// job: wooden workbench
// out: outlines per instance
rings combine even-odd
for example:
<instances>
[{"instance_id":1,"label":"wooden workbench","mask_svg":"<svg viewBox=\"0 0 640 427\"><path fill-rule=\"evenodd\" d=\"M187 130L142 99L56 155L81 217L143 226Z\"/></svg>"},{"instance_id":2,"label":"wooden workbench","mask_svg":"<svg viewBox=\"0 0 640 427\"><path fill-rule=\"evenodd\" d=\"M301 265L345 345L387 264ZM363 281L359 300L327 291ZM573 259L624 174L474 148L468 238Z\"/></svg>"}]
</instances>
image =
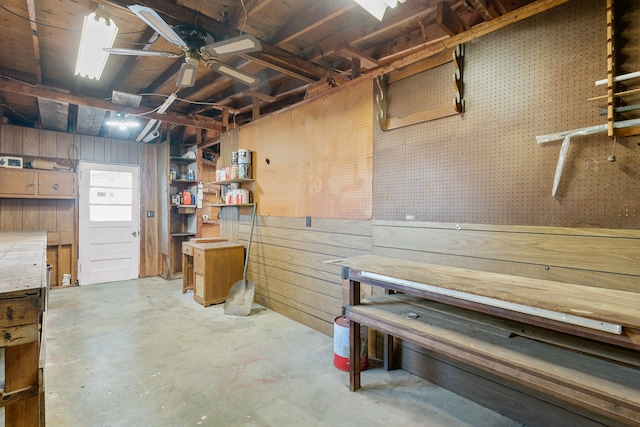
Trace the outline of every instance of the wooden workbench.
<instances>
[{"instance_id":1,"label":"wooden workbench","mask_svg":"<svg viewBox=\"0 0 640 427\"><path fill-rule=\"evenodd\" d=\"M44 312L46 307L47 285L46 243L47 233L43 231L0 231L0 345L5 348L5 386L0 399L0 405L5 408L5 426L43 426L45 422L43 377L44 355L44 346L42 329Z\"/></svg>"},{"instance_id":2,"label":"wooden workbench","mask_svg":"<svg viewBox=\"0 0 640 427\"><path fill-rule=\"evenodd\" d=\"M391 369L394 365L394 337L418 345L475 371L485 373L495 380L502 381L562 407L570 406L574 412L607 425L640 425L640 364L638 354L640 347L640 300L637 293L446 266L371 255L363 255L330 262L343 267L343 279L349 283L349 303L345 308L345 315L350 321L350 388L355 391L360 388L360 324L369 326L384 334L383 355L384 369ZM375 295L361 302L360 284L366 284L400 293L386 295Z\"/></svg>"}]
</instances>

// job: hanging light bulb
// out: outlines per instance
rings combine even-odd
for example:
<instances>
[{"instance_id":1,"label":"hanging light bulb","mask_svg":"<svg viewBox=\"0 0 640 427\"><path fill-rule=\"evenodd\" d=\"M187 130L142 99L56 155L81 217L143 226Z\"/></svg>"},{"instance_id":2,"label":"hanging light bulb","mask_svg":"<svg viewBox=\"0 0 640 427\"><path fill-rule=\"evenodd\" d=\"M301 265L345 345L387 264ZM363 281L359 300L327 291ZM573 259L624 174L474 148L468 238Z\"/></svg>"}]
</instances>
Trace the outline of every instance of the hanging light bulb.
<instances>
[{"instance_id":1,"label":"hanging light bulb","mask_svg":"<svg viewBox=\"0 0 640 427\"><path fill-rule=\"evenodd\" d=\"M85 17L75 71L75 75L79 75L82 77L99 80L104 69L109 54L101 48L111 48L115 40L118 28L113 21L102 5L98 5L96 11Z\"/></svg>"},{"instance_id":2,"label":"hanging light bulb","mask_svg":"<svg viewBox=\"0 0 640 427\"><path fill-rule=\"evenodd\" d=\"M121 130L126 130L130 128L135 128L139 126L139 123L136 121L132 121L126 120L126 116L124 112L120 112L116 114L117 120L112 119L105 122L106 125L109 126L117 127Z\"/></svg>"}]
</instances>

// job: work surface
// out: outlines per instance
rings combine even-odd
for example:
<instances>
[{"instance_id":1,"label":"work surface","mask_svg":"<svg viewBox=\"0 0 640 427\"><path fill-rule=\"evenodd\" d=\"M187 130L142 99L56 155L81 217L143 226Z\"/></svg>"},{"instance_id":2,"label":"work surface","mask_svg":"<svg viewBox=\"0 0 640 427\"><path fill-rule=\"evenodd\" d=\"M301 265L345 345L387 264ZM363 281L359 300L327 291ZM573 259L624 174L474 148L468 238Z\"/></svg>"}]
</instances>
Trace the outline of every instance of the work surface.
<instances>
[{"instance_id":1,"label":"work surface","mask_svg":"<svg viewBox=\"0 0 640 427\"><path fill-rule=\"evenodd\" d=\"M46 286L46 264L45 253L47 233L43 231L0 231L0 293L40 288Z\"/></svg>"},{"instance_id":2,"label":"work surface","mask_svg":"<svg viewBox=\"0 0 640 427\"><path fill-rule=\"evenodd\" d=\"M635 329L640 328L640 294L631 292L608 289L487 272L404 260L373 255L365 255L331 261L332 264L350 267L350 279L370 283L375 279L367 278L367 272L404 281L402 286L424 291L420 284L435 286L439 288L481 296L542 309L619 325Z\"/></svg>"}]
</instances>

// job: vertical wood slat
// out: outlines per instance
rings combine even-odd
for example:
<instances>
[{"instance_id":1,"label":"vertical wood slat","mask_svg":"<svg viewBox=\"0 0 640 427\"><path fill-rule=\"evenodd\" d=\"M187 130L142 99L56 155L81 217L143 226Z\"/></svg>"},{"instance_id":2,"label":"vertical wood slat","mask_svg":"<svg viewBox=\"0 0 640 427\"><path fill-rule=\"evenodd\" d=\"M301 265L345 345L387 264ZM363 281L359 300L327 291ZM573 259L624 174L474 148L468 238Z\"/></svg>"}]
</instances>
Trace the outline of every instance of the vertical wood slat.
<instances>
[{"instance_id":1,"label":"vertical wood slat","mask_svg":"<svg viewBox=\"0 0 640 427\"><path fill-rule=\"evenodd\" d=\"M76 141L76 145L79 145L79 156L80 160L93 161L95 157L95 149L94 145L95 143L95 139L93 136L81 135L76 135L75 139Z\"/></svg>"},{"instance_id":2,"label":"vertical wood slat","mask_svg":"<svg viewBox=\"0 0 640 427\"><path fill-rule=\"evenodd\" d=\"M37 200L27 200L22 201L23 222L22 227L23 230L40 230L38 212L39 204Z\"/></svg>"},{"instance_id":3,"label":"vertical wood slat","mask_svg":"<svg viewBox=\"0 0 640 427\"><path fill-rule=\"evenodd\" d=\"M23 154L31 156L39 156L40 154L39 149L40 143L40 132L38 129L24 128L23 131Z\"/></svg>"},{"instance_id":4,"label":"vertical wood slat","mask_svg":"<svg viewBox=\"0 0 640 427\"><path fill-rule=\"evenodd\" d=\"M23 216L21 200L11 199L0 200L0 230L22 230Z\"/></svg>"},{"instance_id":5,"label":"vertical wood slat","mask_svg":"<svg viewBox=\"0 0 640 427\"><path fill-rule=\"evenodd\" d=\"M140 162L141 166L140 170L142 179L141 184L141 258L146 261L141 263L140 276L143 277L155 276L160 274L160 264L158 242L156 231L158 228L158 206L156 194L156 189L159 178L157 173L158 169L153 166L157 163L158 151L155 145L146 147L141 144L134 144L130 153L135 153L136 160L140 154L145 159ZM145 216L147 211L154 211L154 217L149 217Z\"/></svg>"},{"instance_id":6,"label":"vertical wood slat","mask_svg":"<svg viewBox=\"0 0 640 427\"><path fill-rule=\"evenodd\" d=\"M39 156L53 158L58 157L58 142L57 133L52 131L41 130L39 136L38 144L38 148ZM67 158L66 154L64 158Z\"/></svg>"},{"instance_id":7,"label":"vertical wood slat","mask_svg":"<svg viewBox=\"0 0 640 427\"><path fill-rule=\"evenodd\" d=\"M0 126L0 152L4 153L13 154L22 154L23 146L23 128L15 126Z\"/></svg>"},{"instance_id":8,"label":"vertical wood slat","mask_svg":"<svg viewBox=\"0 0 640 427\"><path fill-rule=\"evenodd\" d=\"M65 133L57 133L57 153L55 157L67 159L70 158L75 159L79 159L79 153L77 147L73 144L75 144L75 140L74 135Z\"/></svg>"}]
</instances>

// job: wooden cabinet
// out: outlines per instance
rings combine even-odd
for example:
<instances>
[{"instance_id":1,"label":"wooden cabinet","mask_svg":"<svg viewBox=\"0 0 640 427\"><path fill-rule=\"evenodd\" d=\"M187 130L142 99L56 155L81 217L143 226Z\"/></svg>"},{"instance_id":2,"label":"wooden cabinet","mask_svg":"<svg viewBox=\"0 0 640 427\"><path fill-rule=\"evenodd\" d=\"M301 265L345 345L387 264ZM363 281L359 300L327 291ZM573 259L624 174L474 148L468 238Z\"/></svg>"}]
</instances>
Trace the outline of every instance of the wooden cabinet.
<instances>
[{"instance_id":1,"label":"wooden cabinet","mask_svg":"<svg viewBox=\"0 0 640 427\"><path fill-rule=\"evenodd\" d=\"M244 246L240 244L225 242L192 244L193 252L194 300L206 307L210 305L224 302L232 285L243 278L244 262Z\"/></svg>"},{"instance_id":2,"label":"wooden cabinet","mask_svg":"<svg viewBox=\"0 0 640 427\"><path fill-rule=\"evenodd\" d=\"M76 173L68 172L44 171L29 169L0 169L0 197L9 198L37 198L60 199L75 199L77 190L76 177Z\"/></svg>"},{"instance_id":3,"label":"wooden cabinet","mask_svg":"<svg viewBox=\"0 0 640 427\"><path fill-rule=\"evenodd\" d=\"M207 238L193 238L190 240L182 243L182 261L183 283L182 292L185 293L186 291L194 289L193 265L194 245L200 243L209 243L226 241L226 239L218 237L209 237Z\"/></svg>"}]
</instances>

